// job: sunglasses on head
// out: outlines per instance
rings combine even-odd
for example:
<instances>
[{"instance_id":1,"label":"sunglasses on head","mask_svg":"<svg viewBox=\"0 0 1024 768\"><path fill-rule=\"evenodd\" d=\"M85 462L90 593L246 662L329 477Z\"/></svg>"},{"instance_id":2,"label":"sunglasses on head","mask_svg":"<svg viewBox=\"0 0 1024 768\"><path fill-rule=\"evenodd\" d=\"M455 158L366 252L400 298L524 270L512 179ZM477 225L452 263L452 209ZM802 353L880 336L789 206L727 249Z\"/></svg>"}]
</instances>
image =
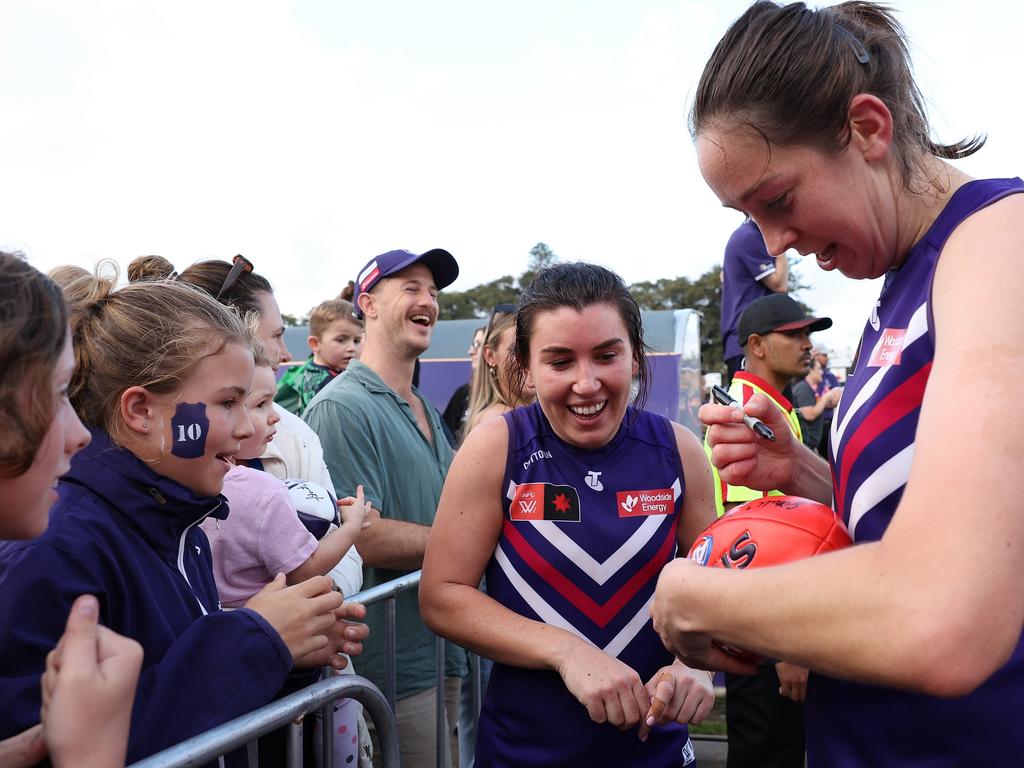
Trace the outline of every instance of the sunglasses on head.
<instances>
[{"instance_id":1,"label":"sunglasses on head","mask_svg":"<svg viewBox=\"0 0 1024 768\"><path fill-rule=\"evenodd\" d=\"M488 320L484 335L484 342L488 339L494 323L499 320L508 315L516 313L516 305L510 303L496 304L492 309Z\"/></svg>"},{"instance_id":2,"label":"sunglasses on head","mask_svg":"<svg viewBox=\"0 0 1024 768\"><path fill-rule=\"evenodd\" d=\"M232 266L223 283L216 297L218 301L235 286L243 272L252 272L254 268L252 262L240 254L236 254L232 259Z\"/></svg>"}]
</instances>

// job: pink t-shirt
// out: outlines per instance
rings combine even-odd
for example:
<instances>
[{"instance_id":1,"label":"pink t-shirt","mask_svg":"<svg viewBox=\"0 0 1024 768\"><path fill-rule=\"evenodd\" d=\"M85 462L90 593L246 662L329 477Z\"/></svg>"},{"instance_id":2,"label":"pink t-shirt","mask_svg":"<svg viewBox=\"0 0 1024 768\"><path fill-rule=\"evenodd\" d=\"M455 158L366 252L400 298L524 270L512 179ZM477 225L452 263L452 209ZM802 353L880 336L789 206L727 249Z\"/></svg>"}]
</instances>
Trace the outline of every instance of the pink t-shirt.
<instances>
[{"instance_id":1,"label":"pink t-shirt","mask_svg":"<svg viewBox=\"0 0 1024 768\"><path fill-rule=\"evenodd\" d=\"M229 514L226 519L207 518L201 525L211 544L214 573L222 607L240 607L274 578L277 573L288 573L306 561L316 549L317 541L298 518L284 482L268 473L243 466L236 466L226 474L223 492L228 501Z\"/></svg>"}]
</instances>

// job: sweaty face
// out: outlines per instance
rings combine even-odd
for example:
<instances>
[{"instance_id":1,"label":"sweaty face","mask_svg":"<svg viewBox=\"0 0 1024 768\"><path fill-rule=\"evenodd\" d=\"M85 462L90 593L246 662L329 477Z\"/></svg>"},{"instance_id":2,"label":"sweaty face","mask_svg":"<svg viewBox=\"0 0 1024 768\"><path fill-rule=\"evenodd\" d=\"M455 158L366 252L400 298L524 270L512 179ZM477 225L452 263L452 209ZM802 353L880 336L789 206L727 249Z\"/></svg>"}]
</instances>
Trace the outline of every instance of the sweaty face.
<instances>
[{"instance_id":1,"label":"sweaty face","mask_svg":"<svg viewBox=\"0 0 1024 768\"><path fill-rule=\"evenodd\" d=\"M242 441L237 455L238 459L252 459L261 457L266 449L267 444L271 442L276 432L276 425L280 419L273 402L277 387L274 372L270 367L260 366L255 369L252 388L245 400L245 408L253 429L253 434Z\"/></svg>"},{"instance_id":2,"label":"sweaty face","mask_svg":"<svg viewBox=\"0 0 1024 768\"><path fill-rule=\"evenodd\" d=\"M429 349L433 328L437 320L439 311L437 296L438 292L431 271L421 263L416 263L384 279L374 287L369 295L369 307L366 313L369 337L377 344L377 339L388 348L391 353L403 359L413 359Z\"/></svg>"},{"instance_id":3,"label":"sweaty face","mask_svg":"<svg viewBox=\"0 0 1024 768\"><path fill-rule=\"evenodd\" d=\"M341 318L329 324L317 341L317 348L315 354L318 362L336 370L345 371L351 361L358 358L362 348L363 338L363 327L354 322Z\"/></svg>"},{"instance_id":4,"label":"sweaty face","mask_svg":"<svg viewBox=\"0 0 1024 768\"><path fill-rule=\"evenodd\" d=\"M214 496L222 491L224 476L231 467L229 459L238 453L241 442L254 434L245 406L246 396L252 386L254 375L253 356L250 347L232 342L216 354L204 356L178 392L152 396L155 423L146 441L147 447L159 458L149 464L157 472L178 482L201 496Z\"/></svg>"},{"instance_id":5,"label":"sweaty face","mask_svg":"<svg viewBox=\"0 0 1024 768\"><path fill-rule=\"evenodd\" d=\"M702 176L723 204L751 216L763 235L769 254L778 255L793 247L803 255L815 254L819 266L826 270L837 269L851 278L878 277L894 265L897 246L894 194L888 174L876 163L867 162L852 144L838 153L828 153L814 148L769 146L761 136L748 127L725 125L715 125L698 135L696 145Z\"/></svg>"},{"instance_id":6,"label":"sweaty face","mask_svg":"<svg viewBox=\"0 0 1024 768\"><path fill-rule=\"evenodd\" d=\"M67 388L75 366L70 333L66 338L51 380L53 391L54 413L50 426L39 447L33 462L26 472L15 477L0 478L0 539L10 540L32 538L41 534L47 527L49 509L58 497L55 488L59 477L69 470L71 457L90 442L90 434L82 424L67 398Z\"/></svg>"},{"instance_id":7,"label":"sweaty face","mask_svg":"<svg viewBox=\"0 0 1024 768\"><path fill-rule=\"evenodd\" d=\"M534 387L543 412L558 436L571 445L589 449L601 448L614 437L622 421L629 399L632 377L638 373L626 325L614 304L602 303L585 307L582 312L566 307L535 314L530 334L528 379Z\"/></svg>"}]
</instances>

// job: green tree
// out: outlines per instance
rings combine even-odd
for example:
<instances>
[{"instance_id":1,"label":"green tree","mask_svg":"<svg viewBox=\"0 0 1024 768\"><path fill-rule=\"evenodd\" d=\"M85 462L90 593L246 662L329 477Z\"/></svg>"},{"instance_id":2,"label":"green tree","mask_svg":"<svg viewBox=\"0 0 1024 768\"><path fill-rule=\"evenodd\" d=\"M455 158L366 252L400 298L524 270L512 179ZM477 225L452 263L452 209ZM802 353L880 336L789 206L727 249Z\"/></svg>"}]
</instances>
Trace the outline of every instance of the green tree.
<instances>
[{"instance_id":1,"label":"green tree","mask_svg":"<svg viewBox=\"0 0 1024 768\"><path fill-rule=\"evenodd\" d=\"M695 280L684 277L662 278L656 281L643 281L629 286L630 291L642 309L658 310L671 309L693 309L701 312L701 366L704 371L724 371L720 338L721 283L719 265L715 265Z\"/></svg>"}]
</instances>

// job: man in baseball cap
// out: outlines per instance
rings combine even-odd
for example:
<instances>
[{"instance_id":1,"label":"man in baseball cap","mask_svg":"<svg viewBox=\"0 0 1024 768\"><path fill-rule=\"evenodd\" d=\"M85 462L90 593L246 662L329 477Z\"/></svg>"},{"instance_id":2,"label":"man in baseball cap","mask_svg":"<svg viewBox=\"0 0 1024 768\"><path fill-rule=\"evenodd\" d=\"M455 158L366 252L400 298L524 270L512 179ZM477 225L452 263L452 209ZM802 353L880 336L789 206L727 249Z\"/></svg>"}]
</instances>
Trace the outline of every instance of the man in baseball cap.
<instances>
[{"instance_id":1,"label":"man in baseball cap","mask_svg":"<svg viewBox=\"0 0 1024 768\"><path fill-rule=\"evenodd\" d=\"M453 283L459 275L459 268L457 262L449 252L443 249L432 249L418 255L407 250L393 250L371 259L358 273L352 301L355 307L356 316L362 318L363 312L359 303L360 294L370 292L382 280L398 273L415 263L423 263L433 275L435 289L439 291Z\"/></svg>"},{"instance_id":2,"label":"man in baseball cap","mask_svg":"<svg viewBox=\"0 0 1024 768\"><path fill-rule=\"evenodd\" d=\"M807 328L808 333L824 330L832 326L832 319L825 317L820 318L806 315L799 303L786 294L775 294L758 299L751 303L740 316L738 323L738 334L740 346L746 347L752 334L764 335L774 332L794 331Z\"/></svg>"},{"instance_id":3,"label":"man in baseball cap","mask_svg":"<svg viewBox=\"0 0 1024 768\"><path fill-rule=\"evenodd\" d=\"M427 539L453 453L445 435L439 413L412 382L417 357L428 349L439 313L438 292L458 277L458 264L447 250L435 249L419 254L404 250L389 251L373 258L358 272L353 298L356 315L365 319L365 341L360 359L354 361L311 400L303 416L319 437L337 497L354 496L360 484L372 509L368 518L373 523L363 531L358 544L364 563L364 588L376 586L403 572L420 569ZM395 607L400 649L396 679L396 716L401 746L400 763L411 768L432 768L437 761L434 639L420 618L416 591L399 594ZM467 673L465 651L448 642L444 686L445 711L440 716L454 727L459 680ZM360 660L359 671L383 689L386 684L385 644L377 641ZM385 627L383 610L371 606L366 619L375 637L383 638ZM442 746L447 756L449 739L444 737Z\"/></svg>"},{"instance_id":4,"label":"man in baseball cap","mask_svg":"<svg viewBox=\"0 0 1024 768\"><path fill-rule=\"evenodd\" d=\"M745 354L745 368L735 373L728 391L736 402L745 404L754 396L765 396L782 414L797 443L802 442L802 430L796 410L784 391L793 378L807 376L811 361L810 332L830 328L832 319L808 316L797 302L785 294L772 294L755 300L744 309L738 320L738 340ZM751 756L745 764L761 764L754 755L764 756L766 734L771 736L771 750L777 764L802 764L805 748L803 706L782 697L779 692L783 680L788 688L802 692L806 687L807 670L784 662L763 661L754 676L726 674L730 758ZM737 505L767 495L780 495L779 490L765 491L725 484L713 466L716 505L720 514ZM705 439L705 449L710 460L711 447Z\"/></svg>"}]
</instances>

